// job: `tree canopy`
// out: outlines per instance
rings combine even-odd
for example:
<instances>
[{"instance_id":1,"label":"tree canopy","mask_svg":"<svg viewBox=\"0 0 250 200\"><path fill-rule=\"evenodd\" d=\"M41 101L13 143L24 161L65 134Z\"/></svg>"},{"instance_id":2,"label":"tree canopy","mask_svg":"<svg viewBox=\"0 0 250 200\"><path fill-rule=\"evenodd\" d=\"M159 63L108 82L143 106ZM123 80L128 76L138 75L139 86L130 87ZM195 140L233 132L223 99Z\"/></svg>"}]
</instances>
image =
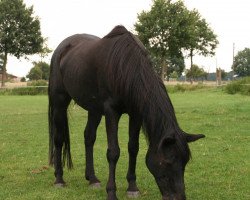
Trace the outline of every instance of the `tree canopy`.
<instances>
[{"instance_id":1,"label":"tree canopy","mask_svg":"<svg viewBox=\"0 0 250 200\"><path fill-rule=\"evenodd\" d=\"M204 70L204 69L199 67L199 66L194 64L191 68L186 70L186 77L192 81L192 80L196 80L200 78L205 79L207 75L207 74Z\"/></svg>"},{"instance_id":2,"label":"tree canopy","mask_svg":"<svg viewBox=\"0 0 250 200\"><path fill-rule=\"evenodd\" d=\"M186 37L185 27L186 25L185 18L187 15L187 10L182 1L178 1L174 3L171 2L171 0L154 0L152 7L150 11L144 11L138 15L138 21L135 25L135 29L137 32L139 38L150 52L152 56L156 57L159 60L161 60L162 78L164 78L165 68L167 64L171 63L171 58L174 57L179 58L183 58L181 48ZM167 70L168 74L170 72Z\"/></svg>"},{"instance_id":3,"label":"tree canopy","mask_svg":"<svg viewBox=\"0 0 250 200\"><path fill-rule=\"evenodd\" d=\"M217 36L214 33L204 18L202 18L198 11L194 9L195 10L193 10L189 12L188 23L189 23L187 31L188 31L188 35L186 43L184 49L188 50L191 61L191 68L193 65L193 56L197 54L205 56L212 56L215 54L215 50L218 44Z\"/></svg>"},{"instance_id":4,"label":"tree canopy","mask_svg":"<svg viewBox=\"0 0 250 200\"><path fill-rule=\"evenodd\" d=\"M6 67L8 55L12 55L18 58L28 55L39 53L47 50L44 47L44 39L42 36L40 28L40 22L38 17L34 16L33 7L26 7L22 0L0 0L0 53L4 54L3 65L3 73L6 73ZM4 80L2 80L2 87L4 84Z\"/></svg>"},{"instance_id":5,"label":"tree canopy","mask_svg":"<svg viewBox=\"0 0 250 200\"><path fill-rule=\"evenodd\" d=\"M241 77L248 76L250 76L250 48L245 48L244 50L237 52L239 53L235 56L232 68L235 74L236 74Z\"/></svg>"},{"instance_id":6,"label":"tree canopy","mask_svg":"<svg viewBox=\"0 0 250 200\"><path fill-rule=\"evenodd\" d=\"M39 62L33 62L34 67L32 68L31 69L27 76L25 76L31 80L39 80L43 79L44 80L48 80L49 78L49 64L45 62L41 61Z\"/></svg>"},{"instance_id":7,"label":"tree canopy","mask_svg":"<svg viewBox=\"0 0 250 200\"><path fill-rule=\"evenodd\" d=\"M213 55L215 49L218 43L216 36L210 28L205 20L201 18L200 14L195 10L189 11L181 0L177 1L165 0L154 0L150 11L144 11L138 15L138 20L134 26L139 38L144 44L149 51L152 57L156 57L156 60L161 60L161 64L158 68L162 69L162 78L164 78L165 68L166 68L168 74L174 71L179 71L173 68L178 67L181 74L183 70L182 64L184 61L183 50L187 50L190 51L191 61L194 54L198 53L205 56L209 55ZM172 63L178 60L178 62ZM176 63L180 63L177 66Z\"/></svg>"}]
</instances>

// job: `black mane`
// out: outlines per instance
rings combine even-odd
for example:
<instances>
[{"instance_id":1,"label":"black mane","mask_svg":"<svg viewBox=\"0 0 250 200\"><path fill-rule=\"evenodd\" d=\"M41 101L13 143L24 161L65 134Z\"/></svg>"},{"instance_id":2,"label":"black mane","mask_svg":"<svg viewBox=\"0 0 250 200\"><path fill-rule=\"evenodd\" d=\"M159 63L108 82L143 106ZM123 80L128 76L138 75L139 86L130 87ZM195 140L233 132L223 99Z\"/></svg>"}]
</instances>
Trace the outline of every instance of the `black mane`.
<instances>
[{"instance_id":1,"label":"black mane","mask_svg":"<svg viewBox=\"0 0 250 200\"><path fill-rule=\"evenodd\" d=\"M153 70L152 64L148 53L145 48L139 40L123 26L116 26L109 34L104 37L104 39L109 40L112 44L111 50L108 54L108 60L106 64L108 69L108 77L111 82L111 88L115 91L116 95L125 100L130 111L136 112L140 114L143 120L143 128L150 145L152 140L155 140L157 144L166 137L174 132L177 146L186 158L189 159L190 153L188 146L183 133L178 124L175 114L174 109L163 82Z\"/></svg>"},{"instance_id":2,"label":"black mane","mask_svg":"<svg viewBox=\"0 0 250 200\"><path fill-rule=\"evenodd\" d=\"M110 33L109 33L103 38L112 38L117 36L122 35L129 32L128 31L124 26L119 25L117 26L116 26L112 29Z\"/></svg>"}]
</instances>

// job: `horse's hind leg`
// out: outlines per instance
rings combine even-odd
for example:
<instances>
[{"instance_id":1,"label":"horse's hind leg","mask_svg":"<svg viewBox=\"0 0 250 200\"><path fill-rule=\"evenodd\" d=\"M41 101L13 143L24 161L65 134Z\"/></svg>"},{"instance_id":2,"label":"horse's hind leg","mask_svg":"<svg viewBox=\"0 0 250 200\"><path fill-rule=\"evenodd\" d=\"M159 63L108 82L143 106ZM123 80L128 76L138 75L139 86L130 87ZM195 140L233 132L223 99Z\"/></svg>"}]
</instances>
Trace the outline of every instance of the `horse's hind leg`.
<instances>
[{"instance_id":1,"label":"horse's hind leg","mask_svg":"<svg viewBox=\"0 0 250 200\"><path fill-rule=\"evenodd\" d=\"M139 134L142 122L140 117L136 117L130 116L129 121L129 141L128 145L129 159L129 166L127 174L128 187L127 192L127 196L130 197L138 197L140 193L136 183L136 172L135 174L136 166L136 161L139 148Z\"/></svg>"},{"instance_id":2,"label":"horse's hind leg","mask_svg":"<svg viewBox=\"0 0 250 200\"><path fill-rule=\"evenodd\" d=\"M93 154L93 146L95 142L96 138L96 131L102 117L102 115L101 114L89 111L88 114L88 121L84 132L85 146L86 166L85 172L85 176L86 180L88 180L90 185L94 187L98 187L100 186L100 182L96 176L95 173L94 169Z\"/></svg>"},{"instance_id":3,"label":"horse's hind leg","mask_svg":"<svg viewBox=\"0 0 250 200\"><path fill-rule=\"evenodd\" d=\"M69 131L68 126L67 109L69 104L71 100L71 97L67 94L63 92L62 93L58 93L53 95L50 100L51 106L52 119L51 119L53 135L53 140L54 150L53 160L55 171L55 177L56 179L54 183L57 186L64 186L65 184L64 180L63 179L63 172L62 153L62 149L64 145L64 151L65 155L64 156L68 153L68 159L70 163L71 161L70 155L69 138Z\"/></svg>"}]
</instances>

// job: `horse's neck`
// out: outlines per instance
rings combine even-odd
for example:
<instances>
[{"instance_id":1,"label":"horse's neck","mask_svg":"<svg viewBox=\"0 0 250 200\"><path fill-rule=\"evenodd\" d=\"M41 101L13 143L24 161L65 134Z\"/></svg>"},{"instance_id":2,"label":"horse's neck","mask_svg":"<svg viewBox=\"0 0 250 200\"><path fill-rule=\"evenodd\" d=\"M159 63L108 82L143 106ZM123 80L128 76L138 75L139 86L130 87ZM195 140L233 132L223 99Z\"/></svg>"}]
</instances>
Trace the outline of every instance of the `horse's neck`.
<instances>
[{"instance_id":1,"label":"horse's neck","mask_svg":"<svg viewBox=\"0 0 250 200\"><path fill-rule=\"evenodd\" d=\"M157 87L155 91L152 91L150 96L146 99L145 104L142 115L143 117L144 127L146 132L148 136L149 142L153 144L153 143L158 144L161 139L165 136L171 134L174 130L178 130L179 128L178 124L172 104L170 99L165 89L165 86L160 86L162 87Z\"/></svg>"}]
</instances>

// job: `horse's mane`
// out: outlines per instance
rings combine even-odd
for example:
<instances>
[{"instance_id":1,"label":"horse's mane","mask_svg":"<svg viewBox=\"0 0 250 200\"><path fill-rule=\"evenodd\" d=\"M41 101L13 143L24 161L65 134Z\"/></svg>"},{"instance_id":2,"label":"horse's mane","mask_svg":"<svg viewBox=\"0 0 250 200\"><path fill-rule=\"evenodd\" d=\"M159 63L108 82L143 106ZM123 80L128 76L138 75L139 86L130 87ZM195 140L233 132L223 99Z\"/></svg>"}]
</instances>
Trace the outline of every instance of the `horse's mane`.
<instances>
[{"instance_id":1,"label":"horse's mane","mask_svg":"<svg viewBox=\"0 0 250 200\"><path fill-rule=\"evenodd\" d=\"M184 139L184 135L177 122L174 109L163 82L155 72L153 71L152 64L147 51L139 39L138 39L123 26L116 26L110 33L103 38L105 40L110 40L111 46L109 49L107 63L108 73L108 77L111 82L111 86L117 96L123 99L127 104L130 113L134 112L141 115L143 122L143 129L149 143L154 140L159 142L174 131L178 149L182 152L187 159L189 159L190 153L186 140Z\"/></svg>"}]
</instances>

